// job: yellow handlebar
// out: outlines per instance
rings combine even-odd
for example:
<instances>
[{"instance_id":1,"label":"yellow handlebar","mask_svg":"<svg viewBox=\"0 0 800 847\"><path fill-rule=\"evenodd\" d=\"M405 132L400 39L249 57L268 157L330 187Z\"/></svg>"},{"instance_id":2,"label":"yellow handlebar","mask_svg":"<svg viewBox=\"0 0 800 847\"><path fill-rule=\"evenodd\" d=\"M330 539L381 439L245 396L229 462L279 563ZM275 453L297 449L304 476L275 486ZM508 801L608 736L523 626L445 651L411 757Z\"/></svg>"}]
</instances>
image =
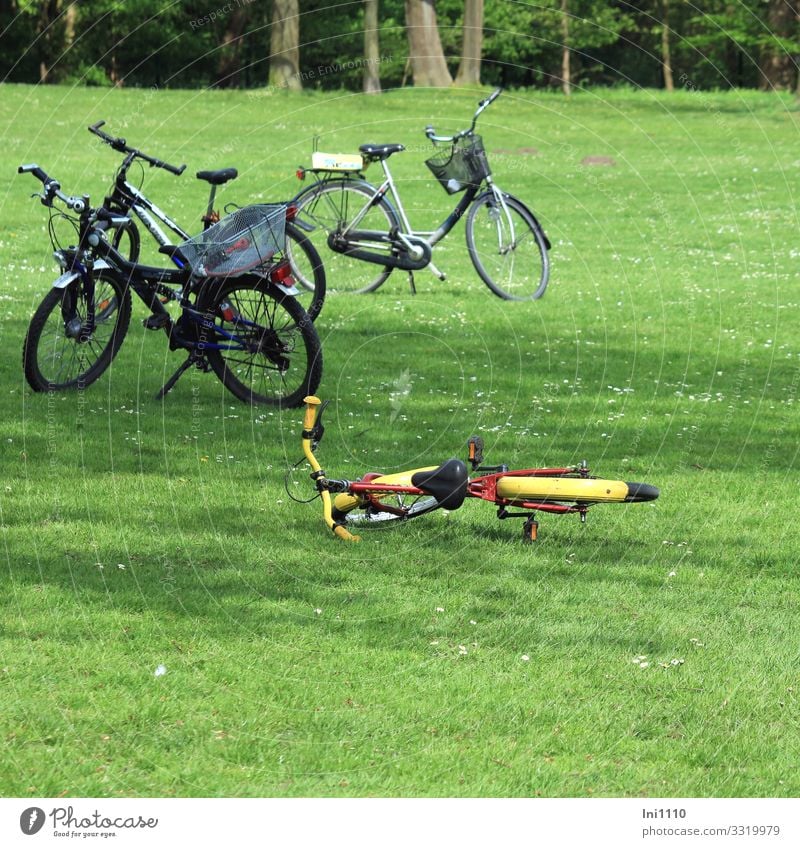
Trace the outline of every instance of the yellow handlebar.
<instances>
[{"instance_id":1,"label":"yellow handlebar","mask_svg":"<svg viewBox=\"0 0 800 847\"><path fill-rule=\"evenodd\" d=\"M325 475L313 452L310 433L314 426L321 401L316 396L310 395L304 398L306 406L304 414L302 443L305 456L314 473L316 480L324 479ZM332 516L332 507L330 493L326 490L319 491L323 502L323 510L325 522L336 536L344 540L356 542L360 541L360 537L352 535L345 527L335 522Z\"/></svg>"}]
</instances>

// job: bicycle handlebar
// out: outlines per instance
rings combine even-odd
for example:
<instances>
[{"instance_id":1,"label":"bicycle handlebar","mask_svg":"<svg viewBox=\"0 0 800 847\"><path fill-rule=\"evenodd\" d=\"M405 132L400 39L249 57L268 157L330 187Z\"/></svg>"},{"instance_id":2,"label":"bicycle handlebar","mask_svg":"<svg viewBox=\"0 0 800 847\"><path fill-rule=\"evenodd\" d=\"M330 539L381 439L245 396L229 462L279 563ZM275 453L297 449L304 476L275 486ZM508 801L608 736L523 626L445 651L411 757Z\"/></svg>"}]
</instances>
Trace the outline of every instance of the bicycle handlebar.
<instances>
[{"instance_id":1,"label":"bicycle handlebar","mask_svg":"<svg viewBox=\"0 0 800 847\"><path fill-rule=\"evenodd\" d=\"M304 398L305 408L303 423L302 444L305 456L313 471L312 477L317 483L317 487L323 502L323 510L325 522L336 536L344 540L356 542L360 541L360 537L352 535L341 523L334 521L332 514L332 506L330 492L320 485L320 481L325 479L325 474L315 456L313 450L313 433L321 400L315 396L311 395Z\"/></svg>"},{"instance_id":2,"label":"bicycle handlebar","mask_svg":"<svg viewBox=\"0 0 800 847\"><path fill-rule=\"evenodd\" d=\"M54 198L61 200L70 210L80 213L84 212L88 206L88 197L77 197L66 195L61 191L60 183L51 177L40 167L34 163L18 166L18 173L30 173L42 182L44 189L43 194L33 196L39 196L43 205L51 207Z\"/></svg>"},{"instance_id":3,"label":"bicycle handlebar","mask_svg":"<svg viewBox=\"0 0 800 847\"><path fill-rule=\"evenodd\" d=\"M186 163L178 167L157 158L148 155L137 149L128 146L125 138L110 136L99 128L105 125L105 121L100 121L95 124L88 127L88 130L94 134L118 152L125 153L141 159L147 162L152 166L164 169L178 176L182 174L186 168Z\"/></svg>"},{"instance_id":4,"label":"bicycle handlebar","mask_svg":"<svg viewBox=\"0 0 800 847\"><path fill-rule=\"evenodd\" d=\"M426 136L432 143L450 143L454 142L460 138L474 134L474 132L477 120L480 114L499 97L502 92L503 88L497 88L490 96L480 101L473 117L471 125L469 129L458 132L451 136L437 135L433 126L429 125L424 130Z\"/></svg>"}]
</instances>

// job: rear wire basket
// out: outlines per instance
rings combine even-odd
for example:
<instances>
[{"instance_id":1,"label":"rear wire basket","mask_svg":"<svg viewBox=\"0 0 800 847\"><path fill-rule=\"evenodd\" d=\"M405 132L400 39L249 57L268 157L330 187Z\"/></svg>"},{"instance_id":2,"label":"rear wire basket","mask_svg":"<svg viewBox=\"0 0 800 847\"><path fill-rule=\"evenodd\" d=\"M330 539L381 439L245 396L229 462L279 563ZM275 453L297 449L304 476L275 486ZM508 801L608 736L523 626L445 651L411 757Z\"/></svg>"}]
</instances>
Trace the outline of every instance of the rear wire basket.
<instances>
[{"instance_id":1,"label":"rear wire basket","mask_svg":"<svg viewBox=\"0 0 800 847\"><path fill-rule=\"evenodd\" d=\"M449 194L454 194L472 187L477 187L491 172L481 136L472 135L457 139L449 149L438 152L426 161L426 165Z\"/></svg>"},{"instance_id":2,"label":"rear wire basket","mask_svg":"<svg viewBox=\"0 0 800 847\"><path fill-rule=\"evenodd\" d=\"M276 254L285 251L286 204L261 204L242 208L227 216L198 235L182 243L179 247L195 275L208 277L233 277L244 274L272 262Z\"/></svg>"}]
</instances>

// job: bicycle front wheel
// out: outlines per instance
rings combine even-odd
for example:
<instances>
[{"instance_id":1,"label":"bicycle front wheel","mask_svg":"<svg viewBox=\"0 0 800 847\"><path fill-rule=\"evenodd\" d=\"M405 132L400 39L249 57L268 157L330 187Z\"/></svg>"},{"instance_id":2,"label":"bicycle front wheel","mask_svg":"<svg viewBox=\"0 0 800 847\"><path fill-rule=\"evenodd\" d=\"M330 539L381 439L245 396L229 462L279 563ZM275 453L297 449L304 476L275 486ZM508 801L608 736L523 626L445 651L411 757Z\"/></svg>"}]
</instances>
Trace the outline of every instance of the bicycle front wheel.
<instances>
[{"instance_id":1,"label":"bicycle front wheel","mask_svg":"<svg viewBox=\"0 0 800 847\"><path fill-rule=\"evenodd\" d=\"M322 377L322 354L319 339L309 316L295 299L261 278L245 276L209 284L208 293L201 295L199 308L205 321L198 333L211 367L227 389L243 402L291 407L300 406L305 396L315 392Z\"/></svg>"},{"instance_id":2,"label":"bicycle front wheel","mask_svg":"<svg viewBox=\"0 0 800 847\"><path fill-rule=\"evenodd\" d=\"M540 225L524 205L511 195L503 195L504 203L499 203L494 193L488 190L478 197L470 208L466 224L467 247L474 266L484 283L498 296L507 300L536 300L544 294L549 278L548 243Z\"/></svg>"},{"instance_id":3,"label":"bicycle front wheel","mask_svg":"<svg viewBox=\"0 0 800 847\"><path fill-rule=\"evenodd\" d=\"M128 330L131 313L130 293L124 281L114 273L104 270L95 275L93 303L94 318L90 321L91 305L89 297L81 280L77 280L64 289L51 289L33 315L23 346L23 366L26 380L34 391L55 391L75 388L82 389L98 379L108 367L119 349Z\"/></svg>"},{"instance_id":4,"label":"bicycle front wheel","mask_svg":"<svg viewBox=\"0 0 800 847\"><path fill-rule=\"evenodd\" d=\"M325 256L327 287L328 293L341 293L358 294L374 291L387 279L392 269L332 251L328 246L328 234L345 231L362 212L373 197L375 189L367 184L346 180L332 180L312 187L297 197L294 203L297 207L297 220L305 227L311 227L308 236L321 254ZM359 218L355 229L387 233L398 224L395 214L385 198L381 198Z\"/></svg>"},{"instance_id":5,"label":"bicycle front wheel","mask_svg":"<svg viewBox=\"0 0 800 847\"><path fill-rule=\"evenodd\" d=\"M297 284L298 293L296 297L307 312L312 321L317 318L323 306L326 292L326 273L319 253L309 238L297 227L287 221L286 228L286 257L290 263L292 274Z\"/></svg>"}]
</instances>

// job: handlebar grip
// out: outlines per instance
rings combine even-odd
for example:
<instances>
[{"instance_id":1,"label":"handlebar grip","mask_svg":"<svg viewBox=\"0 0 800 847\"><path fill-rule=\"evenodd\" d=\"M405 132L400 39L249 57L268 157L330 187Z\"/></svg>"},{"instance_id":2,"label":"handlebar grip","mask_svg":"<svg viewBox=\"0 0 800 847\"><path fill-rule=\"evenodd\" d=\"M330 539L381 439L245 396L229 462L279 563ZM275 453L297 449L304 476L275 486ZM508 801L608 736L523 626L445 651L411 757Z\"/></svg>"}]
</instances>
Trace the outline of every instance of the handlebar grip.
<instances>
[{"instance_id":1,"label":"handlebar grip","mask_svg":"<svg viewBox=\"0 0 800 847\"><path fill-rule=\"evenodd\" d=\"M334 534L339 538L343 540L354 542L358 542L361 540L360 536L353 535L344 527L339 525L335 525L333 529Z\"/></svg>"},{"instance_id":2,"label":"handlebar grip","mask_svg":"<svg viewBox=\"0 0 800 847\"><path fill-rule=\"evenodd\" d=\"M491 104L495 100L499 97L503 90L502 88L497 88L489 97L484 99L479 102L480 107L484 108Z\"/></svg>"},{"instance_id":3,"label":"handlebar grip","mask_svg":"<svg viewBox=\"0 0 800 847\"><path fill-rule=\"evenodd\" d=\"M320 399L312 394L304 398L304 401L306 405L304 416L303 429L310 431L313 427L315 422L318 409L317 408L321 403Z\"/></svg>"},{"instance_id":4,"label":"handlebar grip","mask_svg":"<svg viewBox=\"0 0 800 847\"><path fill-rule=\"evenodd\" d=\"M50 177L36 164L27 164L18 166L18 173L31 173L42 182L46 183L51 181Z\"/></svg>"},{"instance_id":5,"label":"handlebar grip","mask_svg":"<svg viewBox=\"0 0 800 847\"><path fill-rule=\"evenodd\" d=\"M123 227L132 224L131 218L123 215L118 215L103 207L101 207L96 210L96 216L99 221L107 222L115 226Z\"/></svg>"},{"instance_id":6,"label":"handlebar grip","mask_svg":"<svg viewBox=\"0 0 800 847\"><path fill-rule=\"evenodd\" d=\"M181 165L180 167L176 167L164 162L162 162L160 166L177 176L179 176L184 172L186 168L186 164Z\"/></svg>"}]
</instances>

